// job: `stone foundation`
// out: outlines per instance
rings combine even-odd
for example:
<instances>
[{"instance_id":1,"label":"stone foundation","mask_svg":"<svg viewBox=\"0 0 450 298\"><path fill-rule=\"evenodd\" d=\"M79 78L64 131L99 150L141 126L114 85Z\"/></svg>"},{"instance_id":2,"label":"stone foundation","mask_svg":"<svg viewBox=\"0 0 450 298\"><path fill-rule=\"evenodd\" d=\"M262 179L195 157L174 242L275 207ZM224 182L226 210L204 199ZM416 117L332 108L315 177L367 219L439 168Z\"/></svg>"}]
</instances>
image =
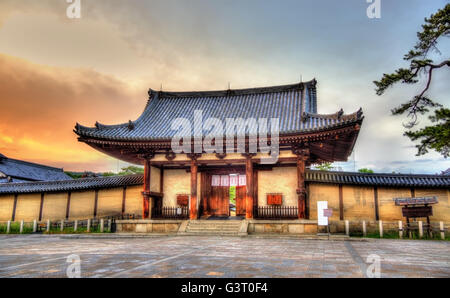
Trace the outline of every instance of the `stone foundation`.
<instances>
[{"instance_id":1,"label":"stone foundation","mask_svg":"<svg viewBox=\"0 0 450 298\"><path fill-rule=\"evenodd\" d=\"M251 234L317 234L318 231L317 226L317 220L257 220L253 219L248 221L248 233Z\"/></svg>"},{"instance_id":2,"label":"stone foundation","mask_svg":"<svg viewBox=\"0 0 450 298\"><path fill-rule=\"evenodd\" d=\"M247 220L248 228L247 227L248 234L317 234L318 230L316 220ZM182 223L187 221L179 220L116 220L116 232L121 233L155 233L176 234L179 230Z\"/></svg>"},{"instance_id":3,"label":"stone foundation","mask_svg":"<svg viewBox=\"0 0 450 298\"><path fill-rule=\"evenodd\" d=\"M177 233L181 224L184 220L116 220L116 232L121 233Z\"/></svg>"}]
</instances>

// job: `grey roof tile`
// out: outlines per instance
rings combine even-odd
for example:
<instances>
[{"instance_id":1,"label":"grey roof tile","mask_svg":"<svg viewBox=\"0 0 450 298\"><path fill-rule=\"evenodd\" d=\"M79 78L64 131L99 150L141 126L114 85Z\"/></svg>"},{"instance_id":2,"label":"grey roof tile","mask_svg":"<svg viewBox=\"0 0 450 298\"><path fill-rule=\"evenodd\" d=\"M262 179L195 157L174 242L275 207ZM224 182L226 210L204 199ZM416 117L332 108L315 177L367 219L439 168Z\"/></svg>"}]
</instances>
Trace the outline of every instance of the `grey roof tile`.
<instances>
[{"instance_id":1,"label":"grey roof tile","mask_svg":"<svg viewBox=\"0 0 450 298\"><path fill-rule=\"evenodd\" d=\"M23 193L52 192L75 191L87 190L91 189L110 188L128 186L143 184L143 175L127 175L125 176L116 176L104 177L86 178L58 181L33 182L19 183L8 183L0 184L0 194Z\"/></svg>"},{"instance_id":2,"label":"grey roof tile","mask_svg":"<svg viewBox=\"0 0 450 298\"><path fill-rule=\"evenodd\" d=\"M424 175L400 174L363 173L343 172L308 170L306 173L306 181L310 182L327 183L350 184L361 185L384 186L418 187L431 187L450 188L450 177L443 175Z\"/></svg>"},{"instance_id":3,"label":"grey roof tile","mask_svg":"<svg viewBox=\"0 0 450 298\"><path fill-rule=\"evenodd\" d=\"M0 159L0 173L13 178L13 182L18 181L40 181L59 180L63 180L72 179L64 173L63 169L51 167L34 163L9 158L1 154Z\"/></svg>"},{"instance_id":4,"label":"grey roof tile","mask_svg":"<svg viewBox=\"0 0 450 298\"><path fill-rule=\"evenodd\" d=\"M309 82L289 85L271 87L235 90L191 92L163 92L149 91L150 98L143 113L136 121L115 125L104 125L96 122L96 127L87 127L77 124L74 132L83 137L113 140L131 141L136 140L140 141L172 138L178 130L171 128L172 121L177 118L187 118L194 124L194 111L201 110L203 121L209 118L217 118L225 124L227 118L234 118L253 119L268 118L270 133L270 118L278 118L280 122L280 134L315 131L347 125L363 119L361 110L353 114L345 115L340 111L334 114L326 115L317 114L317 102L315 89L316 82L314 80ZM304 96L302 91L303 87L307 91ZM250 133L247 128L245 134ZM209 131L204 131L205 135Z\"/></svg>"}]
</instances>

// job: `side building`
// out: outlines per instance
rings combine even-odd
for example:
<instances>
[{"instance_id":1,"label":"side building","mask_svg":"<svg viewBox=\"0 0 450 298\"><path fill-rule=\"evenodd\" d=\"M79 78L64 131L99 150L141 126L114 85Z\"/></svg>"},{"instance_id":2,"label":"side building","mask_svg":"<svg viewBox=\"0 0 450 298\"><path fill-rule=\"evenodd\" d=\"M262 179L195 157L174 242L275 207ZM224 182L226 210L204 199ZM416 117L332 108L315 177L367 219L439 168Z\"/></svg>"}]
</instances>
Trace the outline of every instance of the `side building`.
<instances>
[{"instance_id":1,"label":"side building","mask_svg":"<svg viewBox=\"0 0 450 298\"><path fill-rule=\"evenodd\" d=\"M29 162L16 159L9 158L4 155L0 154L0 183L11 183L33 181L46 181L65 180L72 179L64 173L63 169L48 166Z\"/></svg>"}]
</instances>

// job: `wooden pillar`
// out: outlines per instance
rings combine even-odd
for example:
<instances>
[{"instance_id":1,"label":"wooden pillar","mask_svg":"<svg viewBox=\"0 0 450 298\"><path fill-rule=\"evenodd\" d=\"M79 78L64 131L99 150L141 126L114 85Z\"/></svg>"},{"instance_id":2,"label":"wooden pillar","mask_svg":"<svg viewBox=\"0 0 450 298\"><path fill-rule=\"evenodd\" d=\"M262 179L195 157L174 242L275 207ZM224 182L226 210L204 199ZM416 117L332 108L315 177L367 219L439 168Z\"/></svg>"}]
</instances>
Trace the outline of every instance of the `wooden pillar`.
<instances>
[{"instance_id":1,"label":"wooden pillar","mask_svg":"<svg viewBox=\"0 0 450 298\"><path fill-rule=\"evenodd\" d=\"M191 165L190 169L191 177L191 183L190 187L191 191L190 204L190 220L194 220L198 218L197 197L197 176L198 168L197 161L195 157L191 157Z\"/></svg>"},{"instance_id":2,"label":"wooden pillar","mask_svg":"<svg viewBox=\"0 0 450 298\"><path fill-rule=\"evenodd\" d=\"M38 220L41 221L42 219L43 210L44 200L44 194L42 191L41 196L40 205L39 216Z\"/></svg>"},{"instance_id":3,"label":"wooden pillar","mask_svg":"<svg viewBox=\"0 0 450 298\"><path fill-rule=\"evenodd\" d=\"M125 186L123 187L122 198L122 204L121 213L122 217L124 216L126 207L126 195L127 187Z\"/></svg>"},{"instance_id":4,"label":"wooden pillar","mask_svg":"<svg viewBox=\"0 0 450 298\"><path fill-rule=\"evenodd\" d=\"M94 210L93 217L95 218L97 217L98 203L98 195L99 191L97 188L95 191L94 206Z\"/></svg>"},{"instance_id":5,"label":"wooden pillar","mask_svg":"<svg viewBox=\"0 0 450 298\"><path fill-rule=\"evenodd\" d=\"M151 164L150 159L145 159L144 168L144 180L143 199L143 213L142 218L147 220L150 216L150 190L151 170Z\"/></svg>"},{"instance_id":6,"label":"wooden pillar","mask_svg":"<svg viewBox=\"0 0 450 298\"><path fill-rule=\"evenodd\" d=\"M379 211L378 194L378 188L376 187L374 187L374 202L375 216L375 220L378 221L379 219Z\"/></svg>"},{"instance_id":7,"label":"wooden pillar","mask_svg":"<svg viewBox=\"0 0 450 298\"><path fill-rule=\"evenodd\" d=\"M12 213L11 220L13 223L15 220L17 205L18 198L18 194L16 194L18 193L14 194L14 200Z\"/></svg>"},{"instance_id":8,"label":"wooden pillar","mask_svg":"<svg viewBox=\"0 0 450 298\"><path fill-rule=\"evenodd\" d=\"M248 219L252 219L253 217L253 210L254 206L253 201L254 192L253 185L253 170L252 155L247 153L246 158L246 218Z\"/></svg>"},{"instance_id":9,"label":"wooden pillar","mask_svg":"<svg viewBox=\"0 0 450 298\"><path fill-rule=\"evenodd\" d=\"M67 199L66 212L66 217L64 218L69 219L70 211L71 196L71 192L69 190ZM43 194L42 197L43 199ZM40 216L41 218L41 213Z\"/></svg>"},{"instance_id":10,"label":"wooden pillar","mask_svg":"<svg viewBox=\"0 0 450 298\"><path fill-rule=\"evenodd\" d=\"M339 184L339 208L340 220L344 220L344 211L343 194L343 185L341 184Z\"/></svg>"},{"instance_id":11,"label":"wooden pillar","mask_svg":"<svg viewBox=\"0 0 450 298\"><path fill-rule=\"evenodd\" d=\"M305 149L297 149L293 152L297 155L297 190L296 190L298 197L298 219L302 219L306 218L306 195L305 174L305 170L306 162L309 157L309 150Z\"/></svg>"}]
</instances>

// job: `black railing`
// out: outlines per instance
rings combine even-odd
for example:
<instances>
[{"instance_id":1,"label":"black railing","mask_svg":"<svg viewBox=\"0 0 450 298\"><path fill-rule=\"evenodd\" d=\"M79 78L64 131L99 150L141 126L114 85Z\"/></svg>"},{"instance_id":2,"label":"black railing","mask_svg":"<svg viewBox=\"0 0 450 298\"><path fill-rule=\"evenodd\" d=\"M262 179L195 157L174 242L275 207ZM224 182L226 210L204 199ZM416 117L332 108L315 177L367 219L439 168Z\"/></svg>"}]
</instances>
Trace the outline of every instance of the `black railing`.
<instances>
[{"instance_id":1,"label":"black railing","mask_svg":"<svg viewBox=\"0 0 450 298\"><path fill-rule=\"evenodd\" d=\"M259 219L294 219L298 218L298 207L294 206L259 206L254 208L254 218Z\"/></svg>"},{"instance_id":2,"label":"black railing","mask_svg":"<svg viewBox=\"0 0 450 298\"><path fill-rule=\"evenodd\" d=\"M152 218L157 219L185 219L189 218L189 208L187 207L164 207L160 208L152 208Z\"/></svg>"}]
</instances>

